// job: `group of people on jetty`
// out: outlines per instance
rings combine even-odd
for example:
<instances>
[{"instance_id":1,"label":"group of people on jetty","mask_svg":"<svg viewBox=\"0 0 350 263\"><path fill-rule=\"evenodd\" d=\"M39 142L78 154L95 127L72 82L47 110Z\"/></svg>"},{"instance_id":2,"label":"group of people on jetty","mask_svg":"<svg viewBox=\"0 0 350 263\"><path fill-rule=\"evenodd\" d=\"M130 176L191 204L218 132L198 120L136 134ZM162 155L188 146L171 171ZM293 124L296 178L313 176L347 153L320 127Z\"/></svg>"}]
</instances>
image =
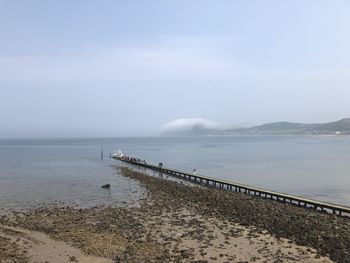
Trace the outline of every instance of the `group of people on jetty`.
<instances>
[{"instance_id":1,"label":"group of people on jetty","mask_svg":"<svg viewBox=\"0 0 350 263\"><path fill-rule=\"evenodd\" d=\"M121 151L117 151L119 152L114 154L110 157L115 157L119 159L131 162L142 164L147 164L147 161L143 159L138 158L124 155ZM197 169L193 169L193 175L197 175ZM163 163L161 162L157 165L161 168L163 167Z\"/></svg>"},{"instance_id":2,"label":"group of people on jetty","mask_svg":"<svg viewBox=\"0 0 350 263\"><path fill-rule=\"evenodd\" d=\"M120 156L119 157L119 158L127 161L140 163L145 164L147 164L147 161L142 159L128 156L122 155Z\"/></svg>"}]
</instances>

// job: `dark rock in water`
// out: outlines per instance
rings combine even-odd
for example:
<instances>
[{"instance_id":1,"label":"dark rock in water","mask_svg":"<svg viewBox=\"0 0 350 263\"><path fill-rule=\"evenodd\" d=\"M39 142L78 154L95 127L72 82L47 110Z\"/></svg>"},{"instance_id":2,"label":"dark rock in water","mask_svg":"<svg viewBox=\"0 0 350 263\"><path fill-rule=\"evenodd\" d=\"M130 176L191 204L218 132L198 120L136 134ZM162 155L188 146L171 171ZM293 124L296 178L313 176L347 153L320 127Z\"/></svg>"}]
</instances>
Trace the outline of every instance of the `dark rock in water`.
<instances>
[{"instance_id":1,"label":"dark rock in water","mask_svg":"<svg viewBox=\"0 0 350 263\"><path fill-rule=\"evenodd\" d=\"M101 188L106 189L110 189L111 185L109 184L104 184L106 185L102 185Z\"/></svg>"}]
</instances>

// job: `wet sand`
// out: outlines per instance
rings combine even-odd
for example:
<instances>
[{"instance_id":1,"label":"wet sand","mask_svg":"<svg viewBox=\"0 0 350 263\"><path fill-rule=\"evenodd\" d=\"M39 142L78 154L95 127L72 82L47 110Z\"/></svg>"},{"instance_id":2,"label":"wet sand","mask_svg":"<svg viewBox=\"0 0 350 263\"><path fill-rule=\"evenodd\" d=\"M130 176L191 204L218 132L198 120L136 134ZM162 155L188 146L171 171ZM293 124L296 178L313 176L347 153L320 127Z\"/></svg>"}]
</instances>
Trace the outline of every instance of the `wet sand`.
<instances>
[{"instance_id":1,"label":"wet sand","mask_svg":"<svg viewBox=\"0 0 350 263\"><path fill-rule=\"evenodd\" d=\"M100 262L350 262L350 219L342 218L280 203L216 189L189 185L151 176L124 168L116 168L120 174L140 183L147 190L147 197L139 201L139 205L135 207L97 207L89 209L78 209L70 207L50 206L42 207L25 213L21 212L15 213L11 217L5 216L0 219L0 224L13 227L0 227L0 262L70 262L68 260L82 262L99 262L88 260L101 260ZM30 239L42 241L45 247L37 248L33 251L53 251L47 254L61 254L61 258L37 260L34 256ZM63 246L66 252L60 252Z\"/></svg>"},{"instance_id":2,"label":"wet sand","mask_svg":"<svg viewBox=\"0 0 350 263\"><path fill-rule=\"evenodd\" d=\"M7 252L6 256L1 254L0 261L3 262L48 262L53 263L70 262L93 263L113 263L113 261L106 258L102 258L84 255L81 250L73 247L62 241L57 241L52 239L47 235L43 233L28 230L0 225L0 241L1 247L6 249Z\"/></svg>"}]
</instances>

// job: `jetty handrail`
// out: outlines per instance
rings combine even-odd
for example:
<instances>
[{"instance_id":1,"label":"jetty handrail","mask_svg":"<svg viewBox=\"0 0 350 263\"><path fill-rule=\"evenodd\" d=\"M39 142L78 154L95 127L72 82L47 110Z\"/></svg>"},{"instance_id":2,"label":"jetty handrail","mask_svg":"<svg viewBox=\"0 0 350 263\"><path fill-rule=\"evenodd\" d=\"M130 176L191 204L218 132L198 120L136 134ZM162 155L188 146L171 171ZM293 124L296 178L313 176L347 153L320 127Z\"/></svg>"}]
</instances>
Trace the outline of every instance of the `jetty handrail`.
<instances>
[{"instance_id":1,"label":"jetty handrail","mask_svg":"<svg viewBox=\"0 0 350 263\"><path fill-rule=\"evenodd\" d=\"M319 210L325 212L329 212L325 209L329 209L333 214L342 215L345 213L350 217L350 207L306 198L299 196L277 192L253 186L234 182L216 178L197 174L193 174L183 171L177 169L162 167L164 166L155 165L119 157L112 157L115 159L125 162L155 170L185 179L193 181L196 183L204 184L229 190L238 192L242 192L248 194L264 198L266 198L282 202L314 209Z\"/></svg>"}]
</instances>

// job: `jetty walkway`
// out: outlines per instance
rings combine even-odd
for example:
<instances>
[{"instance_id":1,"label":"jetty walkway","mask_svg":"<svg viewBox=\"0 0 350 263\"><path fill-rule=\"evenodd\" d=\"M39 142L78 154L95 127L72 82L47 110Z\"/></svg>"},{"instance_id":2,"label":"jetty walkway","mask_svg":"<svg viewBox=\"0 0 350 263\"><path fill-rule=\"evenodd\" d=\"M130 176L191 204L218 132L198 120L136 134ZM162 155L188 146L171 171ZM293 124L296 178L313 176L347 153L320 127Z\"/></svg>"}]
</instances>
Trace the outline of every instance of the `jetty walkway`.
<instances>
[{"instance_id":1,"label":"jetty walkway","mask_svg":"<svg viewBox=\"0 0 350 263\"><path fill-rule=\"evenodd\" d=\"M243 193L254 196L281 202L292 205L313 209L322 212L332 213L341 216L350 217L350 207L314 200L292 195L272 191L248 185L242 184L220 179L186 172L175 169L167 168L160 165L149 164L146 162L138 159L118 156L110 156L115 159L135 165L140 166L166 174L198 184L214 187L231 191Z\"/></svg>"}]
</instances>

